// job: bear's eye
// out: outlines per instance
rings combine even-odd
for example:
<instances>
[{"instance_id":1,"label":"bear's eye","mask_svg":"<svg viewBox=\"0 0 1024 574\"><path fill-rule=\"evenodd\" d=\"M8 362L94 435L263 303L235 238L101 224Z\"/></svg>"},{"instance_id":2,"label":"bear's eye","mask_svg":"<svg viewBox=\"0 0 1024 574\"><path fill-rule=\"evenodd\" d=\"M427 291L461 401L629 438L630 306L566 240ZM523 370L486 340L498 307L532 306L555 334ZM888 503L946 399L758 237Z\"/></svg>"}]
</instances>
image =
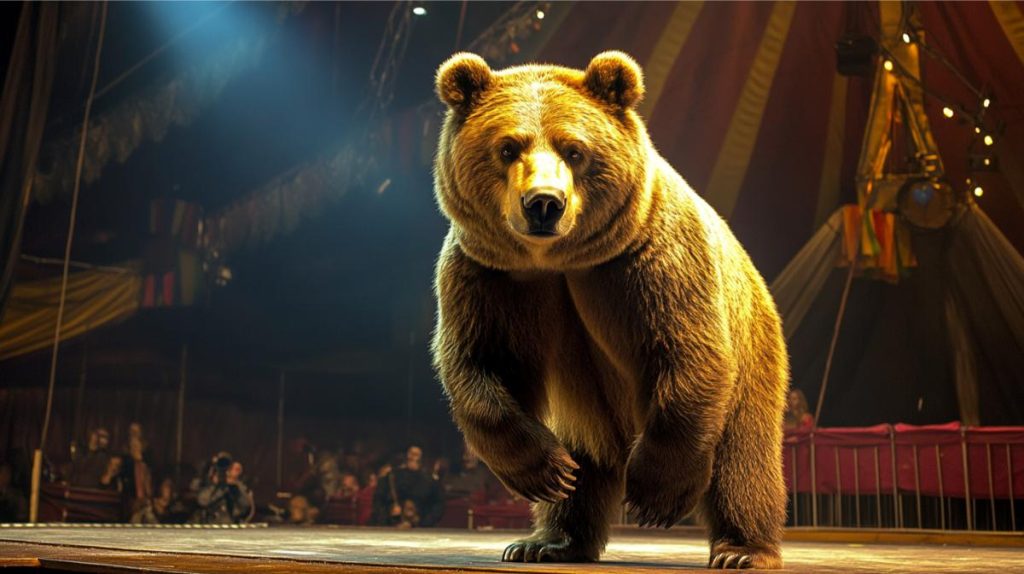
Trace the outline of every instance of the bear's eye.
<instances>
[{"instance_id":1,"label":"bear's eye","mask_svg":"<svg viewBox=\"0 0 1024 574\"><path fill-rule=\"evenodd\" d=\"M581 150L577 148L571 148L566 152L565 156L570 164L577 165L583 162L584 156Z\"/></svg>"},{"instance_id":2,"label":"bear's eye","mask_svg":"<svg viewBox=\"0 0 1024 574\"><path fill-rule=\"evenodd\" d=\"M501 146L500 151L500 155L503 160L507 162L514 161L519 155L519 148L514 143L510 142L506 142Z\"/></svg>"}]
</instances>

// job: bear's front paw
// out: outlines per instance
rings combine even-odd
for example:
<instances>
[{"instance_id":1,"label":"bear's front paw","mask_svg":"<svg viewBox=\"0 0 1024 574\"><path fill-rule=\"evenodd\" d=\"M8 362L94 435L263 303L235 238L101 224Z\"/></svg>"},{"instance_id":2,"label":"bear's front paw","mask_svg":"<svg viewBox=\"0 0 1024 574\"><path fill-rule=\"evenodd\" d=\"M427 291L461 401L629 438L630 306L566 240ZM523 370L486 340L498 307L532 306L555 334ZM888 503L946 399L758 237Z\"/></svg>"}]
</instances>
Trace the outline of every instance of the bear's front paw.
<instances>
[{"instance_id":1,"label":"bear's front paw","mask_svg":"<svg viewBox=\"0 0 1024 574\"><path fill-rule=\"evenodd\" d=\"M693 460L685 466L678 465L678 453L658 452L641 441L634 449L627 464L625 502L630 513L637 521L639 526L654 526L668 528L677 523L693 510L699 497L705 492L710 481L711 471L711 460L702 460L696 465Z\"/></svg>"},{"instance_id":2,"label":"bear's front paw","mask_svg":"<svg viewBox=\"0 0 1024 574\"><path fill-rule=\"evenodd\" d=\"M502 557L502 562L591 562L598 560L598 553L594 550L575 543L569 537L552 534L536 534L530 537L516 542L508 546L505 550Z\"/></svg>"},{"instance_id":3,"label":"bear's front paw","mask_svg":"<svg viewBox=\"0 0 1024 574\"><path fill-rule=\"evenodd\" d=\"M535 454L521 453L512 457L512 460L493 466L492 470L509 490L532 502L542 501L552 503L567 499L570 493L575 490L574 483L576 479L573 473L579 466L562 446L539 448Z\"/></svg>"}]
</instances>

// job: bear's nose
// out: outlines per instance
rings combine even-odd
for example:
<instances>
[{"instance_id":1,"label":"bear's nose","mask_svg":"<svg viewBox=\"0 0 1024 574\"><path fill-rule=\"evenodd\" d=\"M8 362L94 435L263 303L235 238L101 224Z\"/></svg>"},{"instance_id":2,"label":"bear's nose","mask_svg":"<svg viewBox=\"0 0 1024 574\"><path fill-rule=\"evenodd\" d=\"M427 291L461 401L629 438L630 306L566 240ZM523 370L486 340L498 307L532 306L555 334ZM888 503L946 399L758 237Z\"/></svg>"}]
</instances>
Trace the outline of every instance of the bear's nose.
<instances>
[{"instance_id":1,"label":"bear's nose","mask_svg":"<svg viewBox=\"0 0 1024 574\"><path fill-rule=\"evenodd\" d=\"M561 190L550 187L537 187L529 190L522 198L523 211L529 226L530 234L550 235L555 233L555 226L565 211L565 193Z\"/></svg>"}]
</instances>

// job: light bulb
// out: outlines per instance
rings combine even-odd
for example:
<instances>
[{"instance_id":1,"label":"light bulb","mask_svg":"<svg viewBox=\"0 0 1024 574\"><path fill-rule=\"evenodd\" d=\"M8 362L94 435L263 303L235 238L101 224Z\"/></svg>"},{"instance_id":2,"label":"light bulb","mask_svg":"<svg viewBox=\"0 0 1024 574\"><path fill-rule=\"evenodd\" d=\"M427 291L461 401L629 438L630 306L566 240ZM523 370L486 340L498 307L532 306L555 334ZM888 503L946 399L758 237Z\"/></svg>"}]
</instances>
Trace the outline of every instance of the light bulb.
<instances>
[{"instance_id":1,"label":"light bulb","mask_svg":"<svg viewBox=\"0 0 1024 574\"><path fill-rule=\"evenodd\" d=\"M976 134L980 134L981 132L981 128L976 126L974 129Z\"/></svg>"},{"instance_id":2,"label":"light bulb","mask_svg":"<svg viewBox=\"0 0 1024 574\"><path fill-rule=\"evenodd\" d=\"M982 104L984 108L988 108L990 106L991 102L990 98L985 98L982 103Z\"/></svg>"},{"instance_id":3,"label":"light bulb","mask_svg":"<svg viewBox=\"0 0 1024 574\"><path fill-rule=\"evenodd\" d=\"M943 115L947 118L952 118L954 117L954 113L953 109L947 106L945 107L944 107L942 111Z\"/></svg>"},{"instance_id":4,"label":"light bulb","mask_svg":"<svg viewBox=\"0 0 1024 574\"><path fill-rule=\"evenodd\" d=\"M994 138L990 135L985 135L983 140L986 146L992 146L994 143Z\"/></svg>"},{"instance_id":5,"label":"light bulb","mask_svg":"<svg viewBox=\"0 0 1024 574\"><path fill-rule=\"evenodd\" d=\"M902 35L902 37L903 41L908 44L911 43L911 37L909 33L905 32Z\"/></svg>"},{"instance_id":6,"label":"light bulb","mask_svg":"<svg viewBox=\"0 0 1024 574\"><path fill-rule=\"evenodd\" d=\"M893 63L891 60L885 60L883 64L884 69L891 72L894 68Z\"/></svg>"},{"instance_id":7,"label":"light bulb","mask_svg":"<svg viewBox=\"0 0 1024 574\"><path fill-rule=\"evenodd\" d=\"M538 9L536 12L536 17L539 21L540 20L544 19L546 13L542 10Z\"/></svg>"},{"instance_id":8,"label":"light bulb","mask_svg":"<svg viewBox=\"0 0 1024 574\"><path fill-rule=\"evenodd\" d=\"M991 159L986 157L987 158L984 158L983 162L985 166L990 166L991 164Z\"/></svg>"},{"instance_id":9,"label":"light bulb","mask_svg":"<svg viewBox=\"0 0 1024 574\"><path fill-rule=\"evenodd\" d=\"M423 16L427 14L427 11L425 7L421 6L415 6L412 10L413 14L419 16Z\"/></svg>"},{"instance_id":10,"label":"light bulb","mask_svg":"<svg viewBox=\"0 0 1024 574\"><path fill-rule=\"evenodd\" d=\"M984 191L982 187L980 186L976 186L973 191L973 192L976 197L980 197L983 195Z\"/></svg>"}]
</instances>

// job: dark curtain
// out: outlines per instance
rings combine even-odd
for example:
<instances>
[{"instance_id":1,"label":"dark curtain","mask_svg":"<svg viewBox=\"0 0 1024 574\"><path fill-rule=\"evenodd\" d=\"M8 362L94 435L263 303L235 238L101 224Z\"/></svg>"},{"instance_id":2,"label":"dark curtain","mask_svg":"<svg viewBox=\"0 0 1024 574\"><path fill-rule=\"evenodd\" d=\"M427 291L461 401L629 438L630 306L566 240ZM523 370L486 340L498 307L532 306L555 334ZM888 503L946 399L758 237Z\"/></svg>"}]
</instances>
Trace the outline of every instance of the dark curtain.
<instances>
[{"instance_id":1,"label":"dark curtain","mask_svg":"<svg viewBox=\"0 0 1024 574\"><path fill-rule=\"evenodd\" d=\"M19 254L25 212L28 204L31 181L43 135L52 87L57 39L58 3L25 2L22 6L0 101L0 318L2 318Z\"/></svg>"},{"instance_id":2,"label":"dark curtain","mask_svg":"<svg viewBox=\"0 0 1024 574\"><path fill-rule=\"evenodd\" d=\"M1024 259L977 206L972 205L954 227L938 232L915 234L913 246L920 265L897 285L859 277L853 282L836 350L820 426L860 426L884 423L930 424L962 419L967 423L987 425L1024 425L1024 296ZM788 338L793 387L803 390L812 405L817 399L829 343L847 270L833 269L797 328Z\"/></svg>"}]
</instances>

